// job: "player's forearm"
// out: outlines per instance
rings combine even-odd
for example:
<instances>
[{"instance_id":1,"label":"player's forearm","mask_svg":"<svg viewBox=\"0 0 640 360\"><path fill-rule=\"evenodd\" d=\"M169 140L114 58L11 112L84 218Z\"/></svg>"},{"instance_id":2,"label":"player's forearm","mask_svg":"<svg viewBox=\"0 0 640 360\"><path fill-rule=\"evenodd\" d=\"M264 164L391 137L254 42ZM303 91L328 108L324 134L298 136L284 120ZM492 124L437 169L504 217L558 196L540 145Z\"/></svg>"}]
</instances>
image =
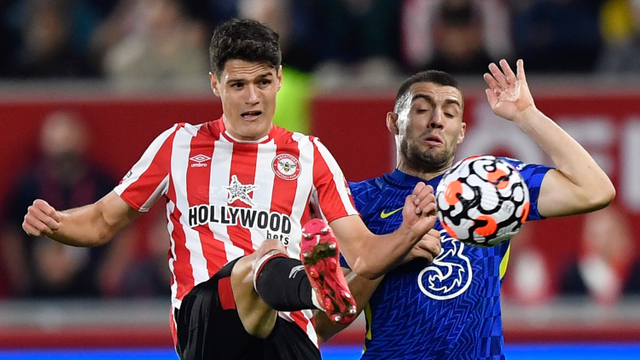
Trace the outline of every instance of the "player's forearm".
<instances>
[{"instance_id":1,"label":"player's forearm","mask_svg":"<svg viewBox=\"0 0 640 360\"><path fill-rule=\"evenodd\" d=\"M107 243L115 234L117 230L108 225L96 204L89 205L60 212L61 218L58 229L48 236L50 238L54 240L67 245L85 247L98 246Z\"/></svg>"},{"instance_id":2,"label":"player's forearm","mask_svg":"<svg viewBox=\"0 0 640 360\"><path fill-rule=\"evenodd\" d=\"M65 211L59 213L61 218L57 227L49 237L64 244L75 246L98 246L106 243L121 230L133 222L141 213L129 205L123 200L113 191L95 203L90 205L85 206Z\"/></svg>"},{"instance_id":3,"label":"player's forearm","mask_svg":"<svg viewBox=\"0 0 640 360\"><path fill-rule=\"evenodd\" d=\"M615 190L609 178L592 157L581 145L552 120L533 106L526 109L514 120L542 149L552 160L556 167L574 186L573 191L585 204L585 211L592 210L604 207L612 201L615 195Z\"/></svg>"},{"instance_id":4,"label":"player's forearm","mask_svg":"<svg viewBox=\"0 0 640 360\"><path fill-rule=\"evenodd\" d=\"M393 233L379 236L373 236L363 242L366 246L361 249L357 258L352 267L353 271L362 277L371 280L377 279L401 263L414 246L421 238L403 225Z\"/></svg>"}]
</instances>

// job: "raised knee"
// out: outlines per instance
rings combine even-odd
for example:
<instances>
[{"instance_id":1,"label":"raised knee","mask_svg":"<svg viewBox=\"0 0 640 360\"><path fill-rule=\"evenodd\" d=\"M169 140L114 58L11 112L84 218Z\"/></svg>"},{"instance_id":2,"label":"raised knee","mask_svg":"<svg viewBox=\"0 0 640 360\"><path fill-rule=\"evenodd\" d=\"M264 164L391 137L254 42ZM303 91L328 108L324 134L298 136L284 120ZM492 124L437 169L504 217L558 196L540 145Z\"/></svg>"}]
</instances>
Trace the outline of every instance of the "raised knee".
<instances>
[{"instance_id":1,"label":"raised knee","mask_svg":"<svg viewBox=\"0 0 640 360\"><path fill-rule=\"evenodd\" d=\"M286 249L280 240L276 239L266 239L261 245L258 249L257 251L262 251L264 248L264 253L266 253L272 250L278 250L281 252L286 254Z\"/></svg>"},{"instance_id":2,"label":"raised knee","mask_svg":"<svg viewBox=\"0 0 640 360\"><path fill-rule=\"evenodd\" d=\"M252 255L254 264L266 255L273 252L281 253L287 255L286 249L283 244L279 240L275 239L266 239L260 246Z\"/></svg>"}]
</instances>

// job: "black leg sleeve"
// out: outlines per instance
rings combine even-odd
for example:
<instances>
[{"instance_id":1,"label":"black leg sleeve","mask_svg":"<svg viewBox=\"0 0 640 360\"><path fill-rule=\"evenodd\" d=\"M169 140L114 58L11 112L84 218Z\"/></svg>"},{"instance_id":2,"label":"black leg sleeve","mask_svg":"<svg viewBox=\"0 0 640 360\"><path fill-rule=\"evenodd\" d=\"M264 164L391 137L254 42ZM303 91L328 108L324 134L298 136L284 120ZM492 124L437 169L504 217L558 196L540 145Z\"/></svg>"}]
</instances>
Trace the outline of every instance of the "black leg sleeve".
<instances>
[{"instance_id":1,"label":"black leg sleeve","mask_svg":"<svg viewBox=\"0 0 640 360\"><path fill-rule=\"evenodd\" d=\"M317 309L312 300L312 288L303 266L299 260L285 257L276 257L269 260L265 263L257 276L256 283L256 290L264 302L272 308L279 311L291 311L307 309Z\"/></svg>"}]
</instances>

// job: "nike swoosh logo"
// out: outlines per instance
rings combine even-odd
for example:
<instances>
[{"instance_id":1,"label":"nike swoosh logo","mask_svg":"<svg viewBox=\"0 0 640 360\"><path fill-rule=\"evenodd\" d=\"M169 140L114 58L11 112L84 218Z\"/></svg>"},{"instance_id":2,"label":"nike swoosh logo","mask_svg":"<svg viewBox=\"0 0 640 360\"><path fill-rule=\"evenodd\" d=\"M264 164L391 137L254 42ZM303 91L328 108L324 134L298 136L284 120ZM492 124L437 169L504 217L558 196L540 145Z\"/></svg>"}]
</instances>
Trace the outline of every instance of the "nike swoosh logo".
<instances>
[{"instance_id":1,"label":"nike swoosh logo","mask_svg":"<svg viewBox=\"0 0 640 360\"><path fill-rule=\"evenodd\" d=\"M383 210L381 211L380 216L383 219L385 219L399 211L403 209L403 207L401 207L399 208L389 212L388 213Z\"/></svg>"}]
</instances>

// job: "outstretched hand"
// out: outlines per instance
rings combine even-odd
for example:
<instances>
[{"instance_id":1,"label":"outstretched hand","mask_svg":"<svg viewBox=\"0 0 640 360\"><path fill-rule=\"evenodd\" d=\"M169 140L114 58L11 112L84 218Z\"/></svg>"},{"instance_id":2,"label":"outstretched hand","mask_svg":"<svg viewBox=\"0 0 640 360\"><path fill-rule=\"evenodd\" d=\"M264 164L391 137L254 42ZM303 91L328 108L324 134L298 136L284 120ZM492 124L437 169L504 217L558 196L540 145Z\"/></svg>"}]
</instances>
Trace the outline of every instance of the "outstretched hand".
<instances>
[{"instance_id":1,"label":"outstretched hand","mask_svg":"<svg viewBox=\"0 0 640 360\"><path fill-rule=\"evenodd\" d=\"M403 210L403 221L414 234L418 237L424 236L428 231L432 229L437 218L436 207L436 202L433 187L420 181L414 188L412 194L407 196Z\"/></svg>"},{"instance_id":2,"label":"outstretched hand","mask_svg":"<svg viewBox=\"0 0 640 360\"><path fill-rule=\"evenodd\" d=\"M534 102L527 83L522 60L517 60L517 74L514 73L506 60L503 59L499 61L500 69L494 62L489 65L490 74L486 72L483 77L490 88L485 90L488 101L494 113L499 116L509 120L514 120L527 109L531 107L535 108Z\"/></svg>"}]
</instances>

